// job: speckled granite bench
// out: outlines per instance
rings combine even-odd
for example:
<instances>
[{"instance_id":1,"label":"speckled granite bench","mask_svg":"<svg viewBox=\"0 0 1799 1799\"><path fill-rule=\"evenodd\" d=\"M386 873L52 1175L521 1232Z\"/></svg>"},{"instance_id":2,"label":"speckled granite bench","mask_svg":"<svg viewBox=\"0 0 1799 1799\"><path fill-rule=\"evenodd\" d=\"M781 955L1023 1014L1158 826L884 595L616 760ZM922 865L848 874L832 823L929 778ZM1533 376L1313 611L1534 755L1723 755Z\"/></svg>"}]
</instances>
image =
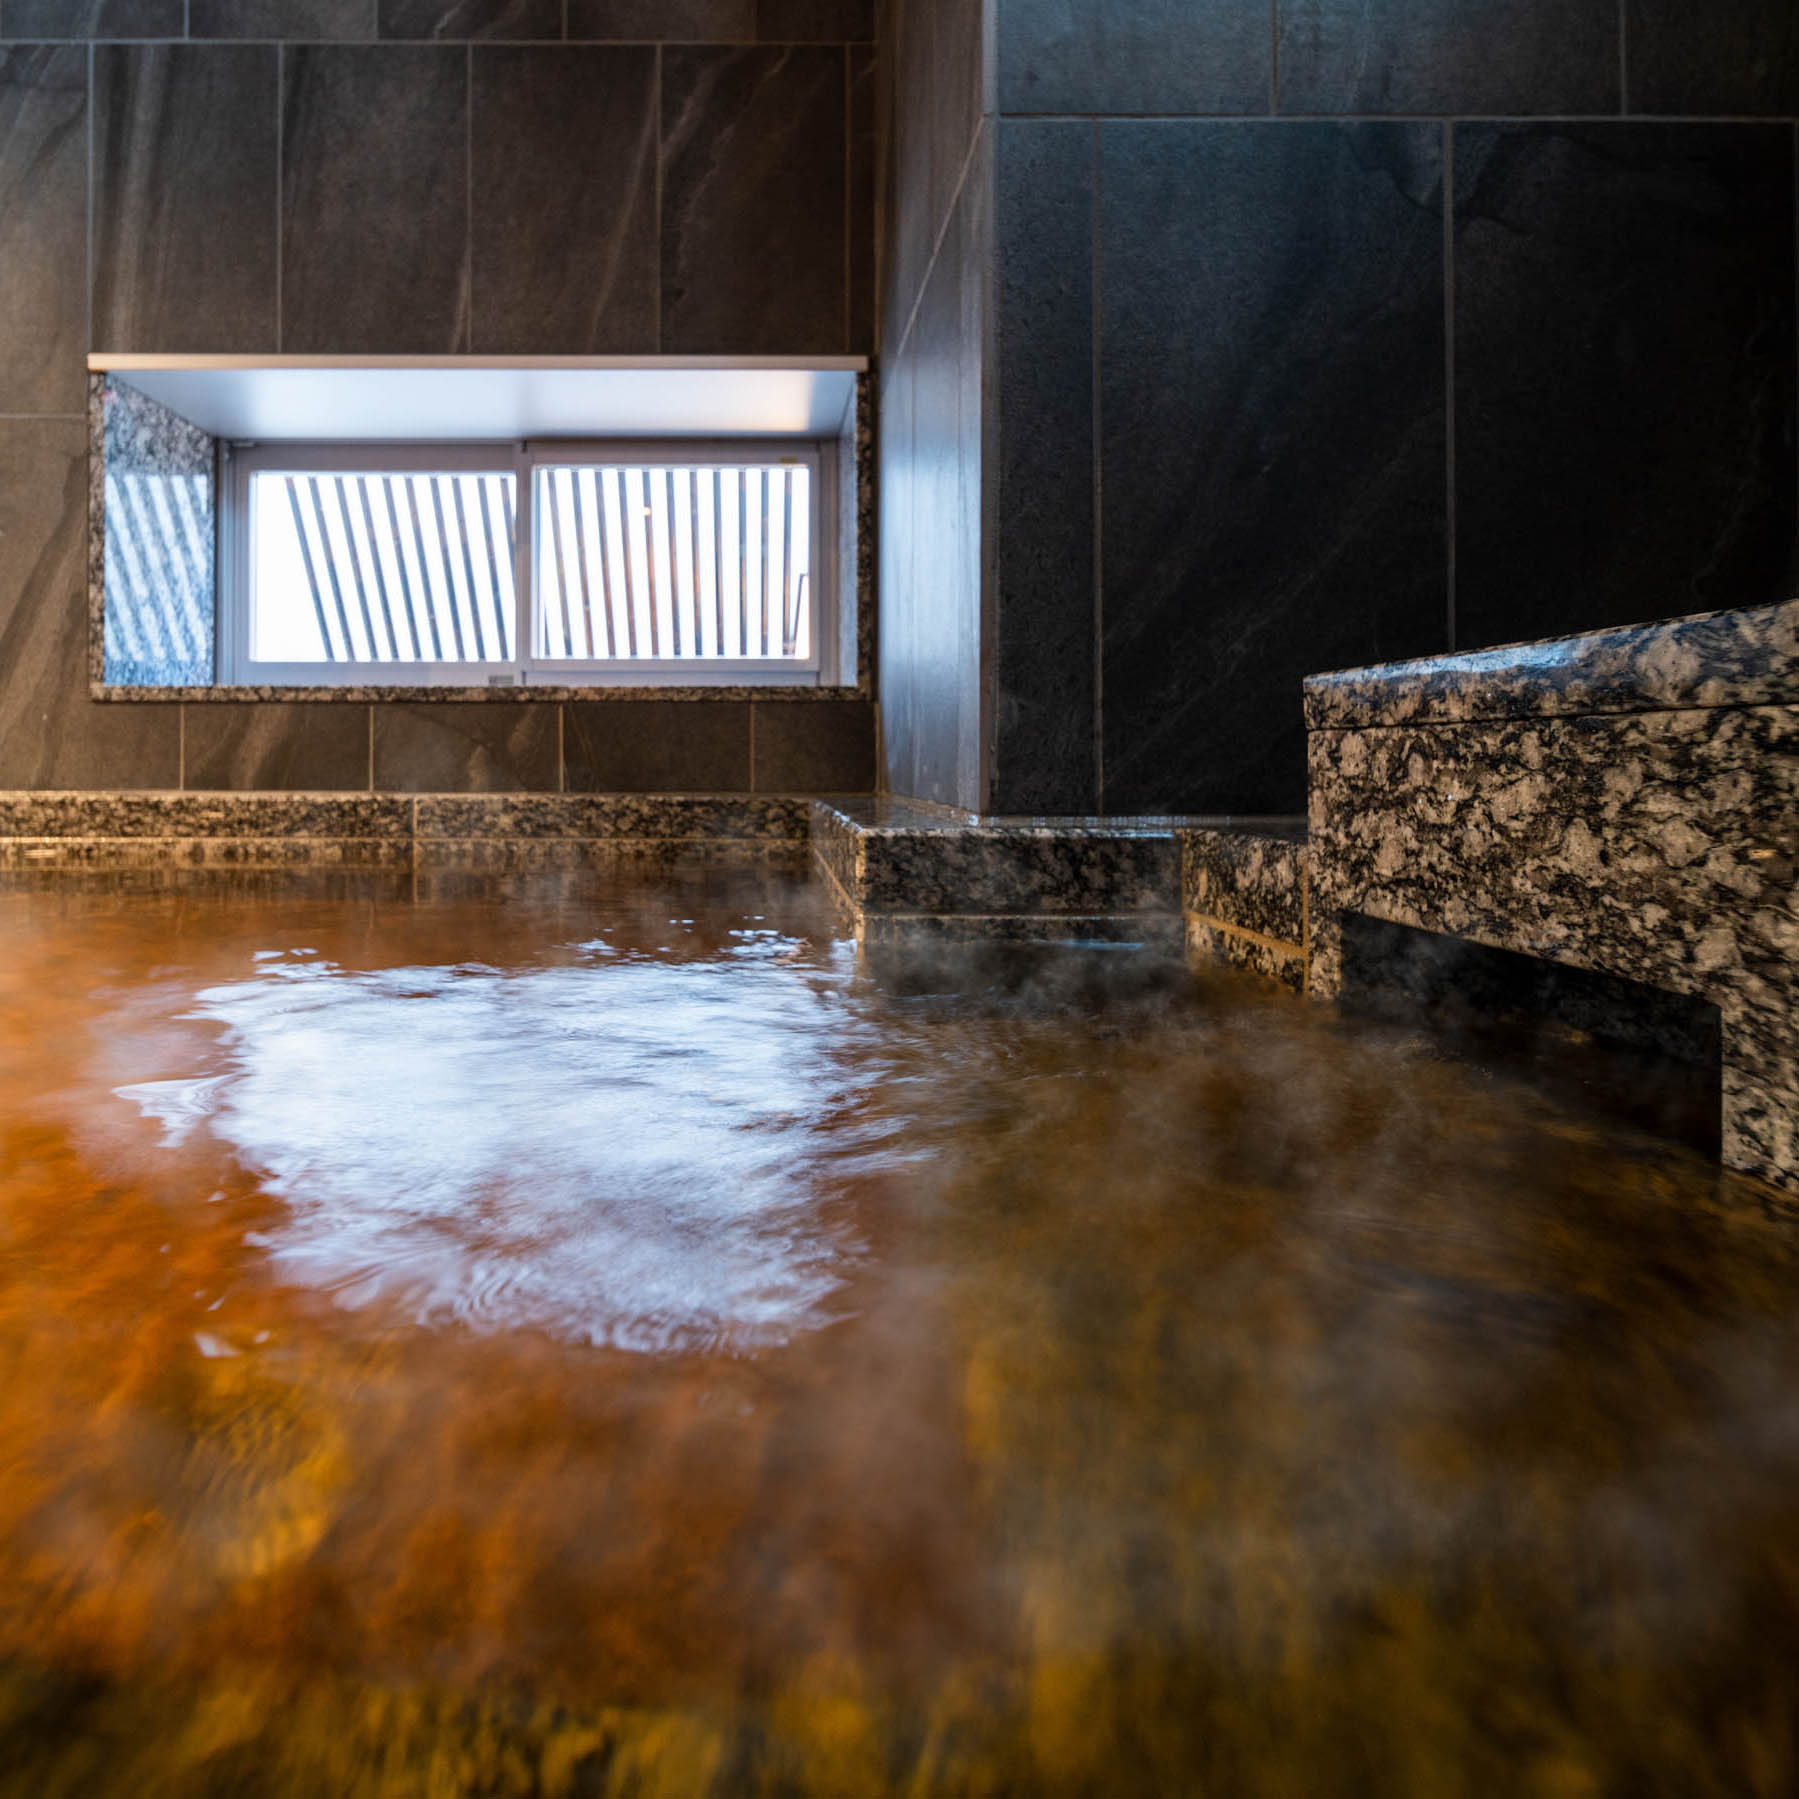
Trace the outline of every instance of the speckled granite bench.
<instances>
[{"instance_id":1,"label":"speckled granite bench","mask_svg":"<svg viewBox=\"0 0 1799 1799\"><path fill-rule=\"evenodd\" d=\"M1722 1154L1727 1164L1799 1190L1799 893L1799 601L1777 606L1316 677L1304 684L1309 751L1310 991L1327 999L1342 992L1344 923L1373 918L1695 997L1717 1007L1722 1028Z\"/></svg>"}]
</instances>

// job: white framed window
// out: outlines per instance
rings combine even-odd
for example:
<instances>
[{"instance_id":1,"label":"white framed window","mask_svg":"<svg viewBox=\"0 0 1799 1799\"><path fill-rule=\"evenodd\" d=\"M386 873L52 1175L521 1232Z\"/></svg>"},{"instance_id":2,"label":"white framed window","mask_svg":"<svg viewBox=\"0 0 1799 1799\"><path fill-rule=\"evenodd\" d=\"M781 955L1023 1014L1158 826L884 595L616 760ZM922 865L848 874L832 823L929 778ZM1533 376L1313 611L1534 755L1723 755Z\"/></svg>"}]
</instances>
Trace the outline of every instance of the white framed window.
<instances>
[{"instance_id":1,"label":"white framed window","mask_svg":"<svg viewBox=\"0 0 1799 1799\"><path fill-rule=\"evenodd\" d=\"M263 444L231 447L220 516L219 680L228 685L828 685L836 680L836 594L827 546L835 542L833 443L785 440L694 442L613 441L425 444Z\"/></svg>"}]
</instances>

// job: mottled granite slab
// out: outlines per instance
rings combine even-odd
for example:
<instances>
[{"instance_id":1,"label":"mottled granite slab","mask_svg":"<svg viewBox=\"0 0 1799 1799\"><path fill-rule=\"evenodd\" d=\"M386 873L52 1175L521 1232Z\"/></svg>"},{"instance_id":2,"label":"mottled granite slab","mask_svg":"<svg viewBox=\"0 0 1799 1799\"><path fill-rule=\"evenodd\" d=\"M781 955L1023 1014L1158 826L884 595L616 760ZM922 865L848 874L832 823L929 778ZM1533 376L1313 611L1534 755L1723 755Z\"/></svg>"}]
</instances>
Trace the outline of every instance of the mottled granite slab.
<instances>
[{"instance_id":1,"label":"mottled granite slab","mask_svg":"<svg viewBox=\"0 0 1799 1799\"><path fill-rule=\"evenodd\" d=\"M857 379L852 455L844 456L845 469L853 470L853 482L845 509L845 531L853 528L854 538L843 545L844 566L854 569L854 667L856 688L867 697L874 697L874 674L876 619L876 498L877 464L875 426L876 384L873 375L864 371ZM848 674L852 665L846 654L842 659L843 674Z\"/></svg>"},{"instance_id":2,"label":"mottled granite slab","mask_svg":"<svg viewBox=\"0 0 1799 1799\"><path fill-rule=\"evenodd\" d=\"M810 846L814 865L831 886L840 900L854 909L863 884L863 833L852 820L832 805L814 802L810 815Z\"/></svg>"},{"instance_id":3,"label":"mottled granite slab","mask_svg":"<svg viewBox=\"0 0 1799 1799\"><path fill-rule=\"evenodd\" d=\"M1192 828L1179 831L1186 948L1191 965L1221 964L1251 971L1298 991L1305 986L1307 919L1305 824L1302 820L1267 821L1252 826Z\"/></svg>"},{"instance_id":4,"label":"mottled granite slab","mask_svg":"<svg viewBox=\"0 0 1799 1799\"><path fill-rule=\"evenodd\" d=\"M421 795L415 800L419 839L569 838L574 839L697 840L727 839L806 843L810 815L807 801L787 798L719 795L557 794L518 794L482 796Z\"/></svg>"},{"instance_id":5,"label":"mottled granite slab","mask_svg":"<svg viewBox=\"0 0 1799 1799\"><path fill-rule=\"evenodd\" d=\"M1303 684L1307 729L1362 729L1406 724L1713 707L1799 704L1799 599L1777 605L1703 614L1652 624L1313 676Z\"/></svg>"},{"instance_id":6,"label":"mottled granite slab","mask_svg":"<svg viewBox=\"0 0 1799 1799\"><path fill-rule=\"evenodd\" d=\"M123 382L102 375L90 377L90 518L89 591L91 658L103 686L131 690L209 683L214 672L216 443L211 436Z\"/></svg>"},{"instance_id":7,"label":"mottled granite slab","mask_svg":"<svg viewBox=\"0 0 1799 1799\"><path fill-rule=\"evenodd\" d=\"M1316 728L1310 733L1311 992L1329 998L1342 989L1341 919L1356 913L1694 995L1719 1007L1723 1029L1723 1156L1729 1165L1799 1189L1799 704L1746 705L1742 696L1777 690L1792 668L1782 661L1791 608L1746 613L1740 629L1716 620L1627 635L1637 646L1635 666L1675 671L1636 679L1635 694L1728 696L1728 704L1566 715L1567 699L1546 713L1442 723L1402 722L1411 689L1435 690L1430 668L1395 666L1391 702L1368 701L1371 729ZM1715 674L1696 661L1695 644L1715 646L1724 661ZM1479 696L1464 692L1455 704L1480 708ZM1563 659L1570 667L1586 660L1577 647Z\"/></svg>"},{"instance_id":8,"label":"mottled granite slab","mask_svg":"<svg viewBox=\"0 0 1799 1799\"><path fill-rule=\"evenodd\" d=\"M1153 941L1179 947L1179 849L1172 826L1166 822L1085 820L980 821L944 809L885 799L815 801L811 829L813 863L865 943L987 939L1015 941Z\"/></svg>"},{"instance_id":9,"label":"mottled granite slab","mask_svg":"<svg viewBox=\"0 0 1799 1799\"><path fill-rule=\"evenodd\" d=\"M1297 819L1285 828L1270 826L1261 830L1191 829L1177 833L1182 855L1182 900L1184 912L1298 946L1305 939L1305 825Z\"/></svg>"},{"instance_id":10,"label":"mottled granite slab","mask_svg":"<svg viewBox=\"0 0 1799 1799\"><path fill-rule=\"evenodd\" d=\"M861 904L869 911L978 915L1015 913L1107 915L1177 911L1180 855L1172 835L1089 832L1062 833L1048 827L1006 832L972 826L966 833L870 832L863 846Z\"/></svg>"},{"instance_id":11,"label":"mottled granite slab","mask_svg":"<svg viewBox=\"0 0 1799 1799\"><path fill-rule=\"evenodd\" d=\"M0 792L0 838L77 838L250 839L259 838L410 839L413 833L411 799L367 794L113 792Z\"/></svg>"}]
</instances>

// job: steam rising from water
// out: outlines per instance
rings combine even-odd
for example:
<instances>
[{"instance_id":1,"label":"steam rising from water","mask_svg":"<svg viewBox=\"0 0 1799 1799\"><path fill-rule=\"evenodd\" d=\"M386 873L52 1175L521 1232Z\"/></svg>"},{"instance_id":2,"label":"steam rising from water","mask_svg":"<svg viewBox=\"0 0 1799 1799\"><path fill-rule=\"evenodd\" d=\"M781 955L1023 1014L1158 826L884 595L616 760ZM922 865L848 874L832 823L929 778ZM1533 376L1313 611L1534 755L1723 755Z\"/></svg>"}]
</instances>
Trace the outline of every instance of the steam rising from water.
<instances>
[{"instance_id":1,"label":"steam rising from water","mask_svg":"<svg viewBox=\"0 0 1799 1799\"><path fill-rule=\"evenodd\" d=\"M851 1243L820 1197L818 1124L849 1101L858 1076L826 1047L854 1027L816 980L777 958L778 942L756 939L718 960L676 963L616 959L506 971L476 964L348 973L326 964L287 961L200 994L194 1015L224 1027L225 1072L118 1088L177 1143L204 1126L288 1206L287 1220L257 1237L285 1279L330 1289L348 1307L396 1299L421 1323L458 1323L480 1331L531 1327L571 1340L646 1352L762 1347L823 1323Z\"/></svg>"}]
</instances>

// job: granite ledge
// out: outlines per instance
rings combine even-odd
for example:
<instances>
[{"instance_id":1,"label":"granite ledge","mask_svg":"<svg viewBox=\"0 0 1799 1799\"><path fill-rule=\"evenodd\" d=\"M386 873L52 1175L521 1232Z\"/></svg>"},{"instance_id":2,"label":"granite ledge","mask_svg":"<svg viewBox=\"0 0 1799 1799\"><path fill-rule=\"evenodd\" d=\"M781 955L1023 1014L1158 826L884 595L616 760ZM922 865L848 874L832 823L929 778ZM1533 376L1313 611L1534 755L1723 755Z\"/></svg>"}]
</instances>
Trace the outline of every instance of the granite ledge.
<instances>
[{"instance_id":1,"label":"granite ledge","mask_svg":"<svg viewBox=\"0 0 1799 1799\"><path fill-rule=\"evenodd\" d=\"M318 839L349 840L379 838L409 840L413 833L412 800L404 797L354 793L35 791L0 792L0 839Z\"/></svg>"},{"instance_id":2,"label":"granite ledge","mask_svg":"<svg viewBox=\"0 0 1799 1799\"><path fill-rule=\"evenodd\" d=\"M1344 730L1541 716L1693 710L1799 703L1799 599L1762 607L1707 613L1629 627L1316 675L1304 682L1304 711L1307 730Z\"/></svg>"}]
</instances>

